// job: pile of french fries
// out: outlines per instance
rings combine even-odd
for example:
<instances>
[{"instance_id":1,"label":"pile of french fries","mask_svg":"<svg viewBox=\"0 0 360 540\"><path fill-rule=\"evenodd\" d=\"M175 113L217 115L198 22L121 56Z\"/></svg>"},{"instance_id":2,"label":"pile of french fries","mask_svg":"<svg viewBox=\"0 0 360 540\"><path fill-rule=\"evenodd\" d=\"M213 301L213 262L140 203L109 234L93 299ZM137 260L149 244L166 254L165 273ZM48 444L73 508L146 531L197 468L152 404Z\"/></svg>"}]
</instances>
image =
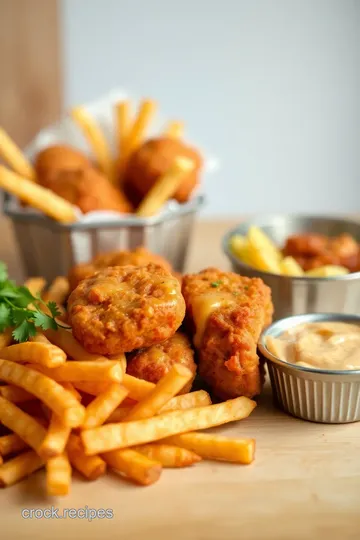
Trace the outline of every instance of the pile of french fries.
<instances>
[{"instance_id":1,"label":"pile of french fries","mask_svg":"<svg viewBox=\"0 0 360 540\"><path fill-rule=\"evenodd\" d=\"M116 146L117 150L116 155L112 155L109 145L103 133L93 117L82 106L74 107L70 112L70 116L83 134L89 145L90 150L96 164L109 181L121 188L121 178L131 154L144 142L150 123L156 112L156 103L150 99L144 99L140 104L137 113L131 122L130 102L126 100L120 102L115 105ZM70 203L50 190L38 184L34 167L6 132L0 126L0 157L7 163L10 168L0 165L0 188L14 195L27 204L41 211L50 217L62 223L72 223L78 219L76 210ZM184 178L194 167L194 163L190 160L179 156L167 172L161 177L145 197L135 214L142 218L156 214L164 204L175 192ZM164 135L179 138L183 135L183 123L174 120L165 127Z\"/></svg>"},{"instance_id":2,"label":"pile of french fries","mask_svg":"<svg viewBox=\"0 0 360 540\"><path fill-rule=\"evenodd\" d=\"M139 485L150 485L158 480L164 468L188 467L204 459L225 461L247 465L254 460L255 443L253 439L232 439L198 431L245 418L250 415L257 403L243 396L218 404L212 404L209 394L203 390L177 395L192 378L192 372L178 363L156 385L126 374L126 360L124 354L109 358L88 353L66 328L39 333L26 343L12 344L11 332L0 333L0 422L10 433L0 436L0 487L10 486L41 468L46 469L46 490L48 495L61 496L70 493L72 471L76 470L85 479L92 481L105 474L108 468ZM65 278L58 278L42 296L62 305L68 293ZM35 295L46 286L43 278L34 278L25 283Z\"/></svg>"},{"instance_id":3,"label":"pile of french fries","mask_svg":"<svg viewBox=\"0 0 360 540\"><path fill-rule=\"evenodd\" d=\"M238 259L249 266L261 271L288 276L297 277L331 277L348 274L349 270L342 266L328 265L309 270L305 272L294 258L290 256L284 257L281 251L269 237L259 228L255 226L251 226L246 236L238 234L234 235L230 238L230 250Z\"/></svg>"}]
</instances>

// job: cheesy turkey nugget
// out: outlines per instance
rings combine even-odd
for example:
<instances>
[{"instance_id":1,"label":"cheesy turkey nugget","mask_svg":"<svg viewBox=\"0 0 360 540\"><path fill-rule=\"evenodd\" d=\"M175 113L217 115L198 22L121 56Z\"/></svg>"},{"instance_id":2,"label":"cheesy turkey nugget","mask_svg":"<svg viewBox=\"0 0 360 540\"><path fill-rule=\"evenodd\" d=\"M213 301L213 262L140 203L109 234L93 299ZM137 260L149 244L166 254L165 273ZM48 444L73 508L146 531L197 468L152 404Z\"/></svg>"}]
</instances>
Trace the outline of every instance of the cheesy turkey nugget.
<instances>
[{"instance_id":1,"label":"cheesy turkey nugget","mask_svg":"<svg viewBox=\"0 0 360 540\"><path fill-rule=\"evenodd\" d=\"M71 294L68 301L68 317L75 337L89 352L107 355L129 352L144 347L150 347L171 337L180 326L185 314L185 303L181 293L179 281L161 266L151 264L142 267L128 266L107 268L82 281Z\"/></svg>"},{"instance_id":2,"label":"cheesy turkey nugget","mask_svg":"<svg viewBox=\"0 0 360 540\"><path fill-rule=\"evenodd\" d=\"M152 253L143 247L139 247L132 250L114 251L98 255L90 262L77 265L71 269L68 277L70 285L70 290L73 290L82 280L91 276L96 272L104 268L114 266L124 266L128 265L137 266L145 266L150 263L156 264L171 272L172 268L169 262L159 255Z\"/></svg>"},{"instance_id":3,"label":"cheesy turkey nugget","mask_svg":"<svg viewBox=\"0 0 360 540\"><path fill-rule=\"evenodd\" d=\"M99 210L111 210L123 213L127 213L131 212L133 208L122 192L113 186L103 174L94 168L89 167L75 170L66 170L60 171L55 175L47 177L47 183L45 186L74 205L78 206L83 213Z\"/></svg>"},{"instance_id":4,"label":"cheesy turkey nugget","mask_svg":"<svg viewBox=\"0 0 360 540\"><path fill-rule=\"evenodd\" d=\"M196 365L194 361L194 353L189 340L186 335L177 331L174 335L162 343L153 346L149 348L138 351L128 357L127 366L127 373L136 377L156 384L163 377L168 373L174 364L181 364L187 367L193 374L192 380L184 387L180 393L185 393L189 392L196 374Z\"/></svg>"},{"instance_id":5,"label":"cheesy turkey nugget","mask_svg":"<svg viewBox=\"0 0 360 540\"><path fill-rule=\"evenodd\" d=\"M271 322L273 311L270 288L265 285L261 279L243 277L234 273L221 271L210 268L196 274L184 276L182 290L186 304L188 326L193 335L193 342L198 351L199 374L209 385L215 395L223 400L240 396L254 397L261 391L263 377L257 353L257 343L262 329Z\"/></svg>"},{"instance_id":6,"label":"cheesy turkey nugget","mask_svg":"<svg viewBox=\"0 0 360 540\"><path fill-rule=\"evenodd\" d=\"M129 160L124 173L124 187L125 191L134 204L138 205L151 188L156 182L173 164L176 157L183 156L192 160L195 165L194 169L185 177L174 195L174 199L181 203L187 201L195 187L199 182L199 174L202 163L201 156L197 151L180 140L170 137L159 137L147 141L132 154Z\"/></svg>"}]
</instances>

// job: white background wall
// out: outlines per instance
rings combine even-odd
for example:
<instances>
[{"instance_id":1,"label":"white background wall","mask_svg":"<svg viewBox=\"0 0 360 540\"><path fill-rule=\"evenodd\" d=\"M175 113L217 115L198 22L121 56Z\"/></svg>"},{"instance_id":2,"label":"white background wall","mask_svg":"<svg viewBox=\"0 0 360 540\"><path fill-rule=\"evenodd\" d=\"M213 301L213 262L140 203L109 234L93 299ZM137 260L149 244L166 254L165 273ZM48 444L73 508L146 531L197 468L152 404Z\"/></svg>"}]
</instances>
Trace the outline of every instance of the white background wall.
<instances>
[{"instance_id":1,"label":"white background wall","mask_svg":"<svg viewBox=\"0 0 360 540\"><path fill-rule=\"evenodd\" d=\"M138 96L150 96L160 101L163 115L185 119L192 138L219 158L222 169L205 179L209 202L206 214L223 216L266 211L357 212L360 205L360 0L63 0L62 11L66 106L93 99L115 87L125 87Z\"/></svg>"}]
</instances>

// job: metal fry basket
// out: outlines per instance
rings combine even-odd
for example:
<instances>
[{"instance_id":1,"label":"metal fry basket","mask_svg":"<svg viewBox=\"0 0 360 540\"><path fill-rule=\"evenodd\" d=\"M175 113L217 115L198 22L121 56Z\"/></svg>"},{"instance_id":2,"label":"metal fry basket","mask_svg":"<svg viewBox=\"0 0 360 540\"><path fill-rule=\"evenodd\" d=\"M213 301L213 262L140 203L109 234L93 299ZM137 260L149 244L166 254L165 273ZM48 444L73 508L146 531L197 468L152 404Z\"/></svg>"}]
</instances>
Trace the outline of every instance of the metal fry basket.
<instances>
[{"instance_id":1,"label":"metal fry basket","mask_svg":"<svg viewBox=\"0 0 360 540\"><path fill-rule=\"evenodd\" d=\"M81 222L70 224L61 224L40 214L29 213L16 206L11 196L4 194L4 213L11 219L23 262L26 275L31 276L42 275L48 282L60 275L66 275L73 265L90 260L100 252L131 249L142 246L166 258L172 265L176 271L183 271L194 221L199 210L204 205L204 198L201 194L170 212L149 218L123 217L89 223Z\"/></svg>"}]
</instances>

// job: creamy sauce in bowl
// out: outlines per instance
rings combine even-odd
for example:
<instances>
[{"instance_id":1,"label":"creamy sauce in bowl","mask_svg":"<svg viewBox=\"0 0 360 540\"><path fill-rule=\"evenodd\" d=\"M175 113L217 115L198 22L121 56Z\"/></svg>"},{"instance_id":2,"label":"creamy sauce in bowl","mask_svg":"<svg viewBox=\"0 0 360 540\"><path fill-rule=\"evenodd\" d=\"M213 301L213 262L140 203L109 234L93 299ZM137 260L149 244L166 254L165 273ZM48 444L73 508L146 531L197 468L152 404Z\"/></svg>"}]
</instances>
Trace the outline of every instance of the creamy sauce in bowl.
<instances>
[{"instance_id":1,"label":"creamy sauce in bowl","mask_svg":"<svg viewBox=\"0 0 360 540\"><path fill-rule=\"evenodd\" d=\"M266 348L276 357L289 363L304 367L328 370L360 370L360 325L341 322L328 322L324 321L300 324L286 331L277 337L266 336Z\"/></svg>"}]
</instances>

